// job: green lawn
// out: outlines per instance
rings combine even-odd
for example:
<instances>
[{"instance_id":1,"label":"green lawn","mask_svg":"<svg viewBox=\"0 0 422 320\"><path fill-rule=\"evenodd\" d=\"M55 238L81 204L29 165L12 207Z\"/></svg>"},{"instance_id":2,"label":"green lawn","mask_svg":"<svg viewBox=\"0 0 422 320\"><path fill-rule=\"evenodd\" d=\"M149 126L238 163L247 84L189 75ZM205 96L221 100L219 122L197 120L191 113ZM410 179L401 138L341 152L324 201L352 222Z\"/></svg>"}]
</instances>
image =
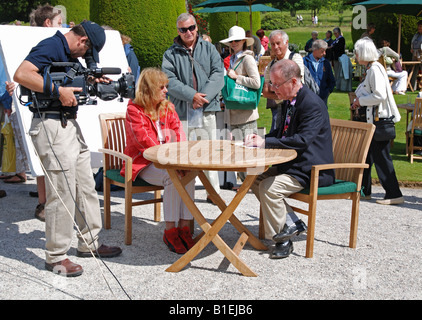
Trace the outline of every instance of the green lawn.
<instances>
[{"instance_id":1,"label":"green lawn","mask_svg":"<svg viewBox=\"0 0 422 320\"><path fill-rule=\"evenodd\" d=\"M325 34L328 30L332 31L334 27L340 27L341 30L346 40L346 49L353 50L353 43L351 33L352 9L346 10L341 15L337 12L330 12L321 10L318 15L319 19L318 26L312 25L311 18L311 11L298 11L297 14L301 14L304 19L304 24L290 28L284 28L280 26L289 36L289 43L297 45L300 50L303 50L307 41L311 38L311 31L318 31L320 40L325 38ZM296 24L296 18L292 16L292 21ZM266 34L267 36L272 32L267 30Z\"/></svg>"},{"instance_id":2,"label":"green lawn","mask_svg":"<svg viewBox=\"0 0 422 320\"><path fill-rule=\"evenodd\" d=\"M289 44L296 44L300 50L304 50L306 43L311 37L311 32L315 30L318 32L318 38L323 39L325 38L325 33L329 30L333 31L333 27L320 26L318 27L299 27L284 29L284 30L289 36ZM353 44L351 36L351 32L350 28L340 28L346 41L346 48L350 50L353 48Z\"/></svg>"}]
</instances>

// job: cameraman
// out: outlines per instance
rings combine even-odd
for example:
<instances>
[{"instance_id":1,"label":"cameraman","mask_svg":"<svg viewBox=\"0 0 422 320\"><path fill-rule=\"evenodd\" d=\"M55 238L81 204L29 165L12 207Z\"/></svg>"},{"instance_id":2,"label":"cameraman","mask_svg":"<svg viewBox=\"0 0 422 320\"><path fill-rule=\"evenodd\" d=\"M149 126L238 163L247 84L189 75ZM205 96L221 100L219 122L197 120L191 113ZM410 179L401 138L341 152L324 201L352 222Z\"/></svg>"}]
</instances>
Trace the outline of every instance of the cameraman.
<instances>
[{"instance_id":1,"label":"cameraman","mask_svg":"<svg viewBox=\"0 0 422 320\"><path fill-rule=\"evenodd\" d=\"M104 258L118 256L122 249L98 244L98 235L102 224L99 202L95 188L90 161L90 152L85 142L76 119L78 102L74 92L81 92L83 88L58 86L51 82L46 71L53 62L77 62L78 57L91 58L85 53L90 52L95 62L99 62L99 51L103 48L105 41L105 33L102 27L87 20L77 25L64 35L59 31L53 36L42 41L32 49L26 58L18 68L14 76L14 80L32 91L47 94L54 100L60 100L58 106L40 107L35 100L30 109L34 114L29 133L39 157L46 171L46 195L47 201L45 206L46 226L46 257L45 268L50 271L56 272L66 276L79 276L83 271L81 266L70 261L66 256L72 242L74 218L80 231L78 239L77 257L91 257L90 249L96 254Z\"/></svg>"}]
</instances>

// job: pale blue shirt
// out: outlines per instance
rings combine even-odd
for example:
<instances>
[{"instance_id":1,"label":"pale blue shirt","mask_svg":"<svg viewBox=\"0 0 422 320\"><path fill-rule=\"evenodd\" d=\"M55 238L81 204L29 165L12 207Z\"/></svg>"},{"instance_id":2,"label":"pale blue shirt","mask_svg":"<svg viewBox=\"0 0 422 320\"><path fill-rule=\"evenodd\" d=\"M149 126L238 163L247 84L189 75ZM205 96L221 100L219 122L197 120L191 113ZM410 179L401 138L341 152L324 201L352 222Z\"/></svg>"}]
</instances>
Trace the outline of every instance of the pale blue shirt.
<instances>
[{"instance_id":1,"label":"pale blue shirt","mask_svg":"<svg viewBox=\"0 0 422 320\"><path fill-rule=\"evenodd\" d=\"M241 51L236 54L231 56L230 61L230 69L234 69L235 65L236 67L236 62L237 62L239 57L243 54L243 51Z\"/></svg>"}]
</instances>

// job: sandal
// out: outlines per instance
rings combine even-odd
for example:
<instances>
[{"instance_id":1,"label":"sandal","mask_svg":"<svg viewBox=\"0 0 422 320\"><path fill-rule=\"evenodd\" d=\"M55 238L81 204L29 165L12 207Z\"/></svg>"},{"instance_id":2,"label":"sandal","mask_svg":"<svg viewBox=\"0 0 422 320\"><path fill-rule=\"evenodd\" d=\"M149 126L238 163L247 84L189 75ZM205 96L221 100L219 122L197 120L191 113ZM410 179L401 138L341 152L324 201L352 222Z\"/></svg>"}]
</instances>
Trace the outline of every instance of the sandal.
<instances>
[{"instance_id":1,"label":"sandal","mask_svg":"<svg viewBox=\"0 0 422 320\"><path fill-rule=\"evenodd\" d=\"M0 179L8 179L14 176L15 175L2 175L1 174Z\"/></svg>"},{"instance_id":2,"label":"sandal","mask_svg":"<svg viewBox=\"0 0 422 320\"><path fill-rule=\"evenodd\" d=\"M22 183L26 182L26 174L25 177L22 176L18 174L14 174L16 175L10 177L10 178L4 180L5 183ZM15 177L19 178L17 179L19 180L11 180Z\"/></svg>"}]
</instances>

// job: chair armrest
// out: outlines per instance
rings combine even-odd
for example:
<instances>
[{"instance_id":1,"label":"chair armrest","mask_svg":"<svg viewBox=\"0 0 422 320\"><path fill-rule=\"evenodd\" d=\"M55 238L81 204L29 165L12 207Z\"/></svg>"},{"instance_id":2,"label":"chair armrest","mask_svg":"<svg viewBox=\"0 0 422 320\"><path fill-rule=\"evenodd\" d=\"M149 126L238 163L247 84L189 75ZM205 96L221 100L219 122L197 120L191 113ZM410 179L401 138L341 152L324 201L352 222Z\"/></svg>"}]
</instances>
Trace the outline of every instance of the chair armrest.
<instances>
[{"instance_id":1,"label":"chair armrest","mask_svg":"<svg viewBox=\"0 0 422 320\"><path fill-rule=\"evenodd\" d=\"M118 158L124 160L125 168L125 184L127 185L132 179L132 163L133 161L131 157L124 154L120 152L110 149L107 149L101 148L103 149L98 149L98 151ZM108 168L104 167L105 172ZM106 165L104 162L104 166L107 166Z\"/></svg>"},{"instance_id":2,"label":"chair armrest","mask_svg":"<svg viewBox=\"0 0 422 320\"><path fill-rule=\"evenodd\" d=\"M332 169L362 169L369 168L369 165L365 163L332 163L330 164L326 164L316 165L312 166L311 176L310 189L310 193L315 195L317 194L318 186L319 180L318 182L319 173L320 171Z\"/></svg>"},{"instance_id":3,"label":"chair armrest","mask_svg":"<svg viewBox=\"0 0 422 320\"><path fill-rule=\"evenodd\" d=\"M131 157L124 154L120 152L110 149L98 149L98 151L103 153L106 154L111 155L124 160L127 161L132 161L132 159Z\"/></svg>"},{"instance_id":4,"label":"chair armrest","mask_svg":"<svg viewBox=\"0 0 422 320\"><path fill-rule=\"evenodd\" d=\"M369 168L369 165L365 163L331 163L333 164L328 164L314 165L312 168L317 171L319 172L320 171L331 169L345 169L349 168L352 169L359 168L366 169L364 168Z\"/></svg>"}]
</instances>

